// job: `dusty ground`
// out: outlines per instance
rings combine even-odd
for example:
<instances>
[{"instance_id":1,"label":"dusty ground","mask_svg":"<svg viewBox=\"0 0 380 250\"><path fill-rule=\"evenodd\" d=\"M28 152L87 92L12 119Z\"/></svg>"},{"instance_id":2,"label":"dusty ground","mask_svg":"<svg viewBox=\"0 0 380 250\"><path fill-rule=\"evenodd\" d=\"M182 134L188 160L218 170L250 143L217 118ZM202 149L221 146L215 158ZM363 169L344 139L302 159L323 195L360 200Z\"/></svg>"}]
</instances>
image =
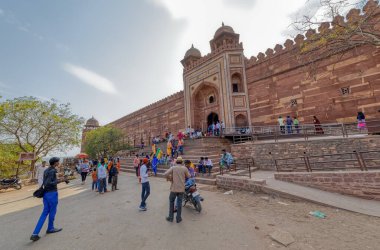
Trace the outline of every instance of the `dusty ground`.
<instances>
[{"instance_id":1,"label":"dusty ground","mask_svg":"<svg viewBox=\"0 0 380 250\"><path fill-rule=\"evenodd\" d=\"M264 194L256 194L245 192L236 192L232 195L224 195L220 190L218 196L225 201L233 204L236 210L246 217L249 222L258 227L256 230L265 241L268 249L298 249L306 250L310 249L337 250L343 249L348 250L380 249L379 241L380 231L380 218L373 217L327 207L306 202L296 201L268 196ZM286 248L271 240L268 235L278 228L290 232L296 241ZM323 219L317 218L309 215L309 212L318 210L327 214L327 218ZM277 202L282 202L289 205L281 204Z\"/></svg>"},{"instance_id":2,"label":"dusty ground","mask_svg":"<svg viewBox=\"0 0 380 250\"><path fill-rule=\"evenodd\" d=\"M8 192L0 195L0 249L8 250L29 249L103 249L164 249L255 249L259 250L267 248L259 237L253 226L229 202L219 198L218 193L201 191L205 199L202 213L198 214L192 207L183 208L183 222L179 224L166 222L165 218L168 212L169 183L160 178L151 178L151 195L148 200L148 212L139 212L140 192L141 187L134 176L122 175L119 180L119 190L101 195L90 190L90 184L67 186L61 184L59 193L60 197L56 221L56 225L63 228L62 232L52 235L45 235L46 223L41 232L41 239L33 244L29 239L42 209L41 200L34 198L29 198L34 189L29 187L20 191Z\"/></svg>"},{"instance_id":3,"label":"dusty ground","mask_svg":"<svg viewBox=\"0 0 380 250\"><path fill-rule=\"evenodd\" d=\"M212 192L200 190L205 199L202 213L198 214L190 206L183 209L183 223L179 224L166 222L169 183L159 178L151 178L152 193L148 200L148 212L138 212L140 186L133 175L121 175L120 180L120 190L102 195L92 192L89 183L83 186L73 182L68 186L61 184L59 193L60 199L55 225L63 227L63 231L54 235L45 235L46 224L41 233L40 241L33 243L28 240L42 209L41 200L30 197L36 187L26 187L19 191L0 193L0 249L131 249L231 249L235 250L246 249L294 249L306 250L315 249L325 249L344 250L380 249L379 245L380 219L304 202L294 202L287 199L273 198L266 195L234 191L234 195L226 195L221 191ZM278 229L289 231L296 241L286 248L271 239L268 235ZM327 219L320 219L308 215L309 211L319 210L327 214Z\"/></svg>"}]
</instances>

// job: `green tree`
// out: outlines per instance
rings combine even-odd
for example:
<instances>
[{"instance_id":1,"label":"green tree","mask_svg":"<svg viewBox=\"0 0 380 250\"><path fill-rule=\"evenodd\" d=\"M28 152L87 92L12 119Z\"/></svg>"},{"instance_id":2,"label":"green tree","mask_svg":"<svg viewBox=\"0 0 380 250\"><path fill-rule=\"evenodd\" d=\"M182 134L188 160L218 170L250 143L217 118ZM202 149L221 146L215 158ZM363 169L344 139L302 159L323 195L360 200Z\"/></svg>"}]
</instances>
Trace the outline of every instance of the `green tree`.
<instances>
[{"instance_id":1,"label":"green tree","mask_svg":"<svg viewBox=\"0 0 380 250\"><path fill-rule=\"evenodd\" d=\"M123 134L121 130L117 128L110 126L105 126L98 128L87 133L86 134L86 138L84 147L85 151L90 157L95 158L111 156L115 154L121 150L126 150L131 147L125 142Z\"/></svg>"},{"instance_id":2,"label":"green tree","mask_svg":"<svg viewBox=\"0 0 380 250\"><path fill-rule=\"evenodd\" d=\"M380 32L378 23L380 22L380 9L378 1L370 0L320 0L320 5L318 11L312 14L304 13L299 13L303 16L300 19L298 16L292 24L293 28L298 32L302 34L306 34L307 39L301 44L301 54L306 56L309 61L313 63L321 59L335 55L343 56L345 52L353 48L365 45L375 48L380 46ZM345 19L343 15L347 14ZM317 33L315 29L319 29Z\"/></svg>"},{"instance_id":3,"label":"green tree","mask_svg":"<svg viewBox=\"0 0 380 250\"><path fill-rule=\"evenodd\" d=\"M71 112L70 104L58 104L55 100L47 101L42 101L33 97L22 97L4 101L0 103L0 143L16 145L22 152L33 152L36 156L36 160L32 162L30 170L33 171L35 162L49 153L55 151L65 151L80 144L82 126L84 120Z\"/></svg>"}]
</instances>

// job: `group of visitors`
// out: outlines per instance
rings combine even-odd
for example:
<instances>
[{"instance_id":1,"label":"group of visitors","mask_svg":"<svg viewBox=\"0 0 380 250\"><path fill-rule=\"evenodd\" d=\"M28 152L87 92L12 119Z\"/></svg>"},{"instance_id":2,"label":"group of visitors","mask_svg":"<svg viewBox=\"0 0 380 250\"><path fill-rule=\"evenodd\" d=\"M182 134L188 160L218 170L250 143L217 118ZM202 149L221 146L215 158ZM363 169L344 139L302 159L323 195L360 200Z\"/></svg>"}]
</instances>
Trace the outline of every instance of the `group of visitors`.
<instances>
[{"instance_id":1,"label":"group of visitors","mask_svg":"<svg viewBox=\"0 0 380 250\"><path fill-rule=\"evenodd\" d=\"M291 134L293 133L293 125L294 127L295 131L298 135L300 133L299 124L300 124L298 118L295 116L294 115L293 119L289 116L288 115L284 121L284 118L281 116L278 117L278 122L280 129L281 134L286 134L284 133ZM285 129L286 127L286 131Z\"/></svg>"},{"instance_id":2,"label":"group of visitors","mask_svg":"<svg viewBox=\"0 0 380 250\"><path fill-rule=\"evenodd\" d=\"M213 166L212 160L207 157L200 157L200 159L198 163L198 173L202 175L207 173L206 172L208 171L208 174L210 177Z\"/></svg>"},{"instance_id":3,"label":"group of visitors","mask_svg":"<svg viewBox=\"0 0 380 250\"><path fill-rule=\"evenodd\" d=\"M92 190L100 193L98 194L103 194L108 191L107 188L107 181L110 186L112 191L118 190L117 186L118 178L121 166L119 157L115 159L111 158L109 160L106 158L100 158L102 159L93 161L93 167L91 177L92 175Z\"/></svg>"},{"instance_id":4,"label":"group of visitors","mask_svg":"<svg viewBox=\"0 0 380 250\"><path fill-rule=\"evenodd\" d=\"M225 129L225 125L223 121L219 122L219 120L215 122L211 122L207 129L207 135L210 136L219 136L224 133Z\"/></svg>"}]
</instances>

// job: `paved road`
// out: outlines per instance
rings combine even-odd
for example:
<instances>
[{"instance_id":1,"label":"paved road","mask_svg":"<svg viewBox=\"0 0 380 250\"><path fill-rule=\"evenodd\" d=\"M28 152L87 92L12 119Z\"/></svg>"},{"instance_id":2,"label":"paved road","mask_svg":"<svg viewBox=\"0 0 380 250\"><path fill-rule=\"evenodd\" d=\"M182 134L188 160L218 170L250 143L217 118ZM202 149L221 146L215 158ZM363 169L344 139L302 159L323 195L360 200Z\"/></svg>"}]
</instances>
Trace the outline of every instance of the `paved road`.
<instances>
[{"instance_id":1,"label":"paved road","mask_svg":"<svg viewBox=\"0 0 380 250\"><path fill-rule=\"evenodd\" d=\"M183 211L183 222L179 224L166 222L164 217L167 216L169 183L162 179L155 178L151 180L151 195L148 200L148 212L139 212L137 208L139 204L140 185L136 183L136 178L130 175L123 174L120 178L120 190L102 195L92 192L89 188L89 184L83 185L73 185L60 190L60 198L56 222L57 226L63 227L63 231L53 235L45 235L46 223L42 231L40 240L34 243L28 240L42 209L39 199L28 198L32 192L33 188L27 187L20 191L9 192L0 194L0 249L143 249L253 249L257 250L265 249L264 242L255 232L254 226L248 222L247 218L238 211L219 194L205 191L201 192L206 201L202 204L204 209L200 215L190 207L185 207Z\"/></svg>"}]
</instances>

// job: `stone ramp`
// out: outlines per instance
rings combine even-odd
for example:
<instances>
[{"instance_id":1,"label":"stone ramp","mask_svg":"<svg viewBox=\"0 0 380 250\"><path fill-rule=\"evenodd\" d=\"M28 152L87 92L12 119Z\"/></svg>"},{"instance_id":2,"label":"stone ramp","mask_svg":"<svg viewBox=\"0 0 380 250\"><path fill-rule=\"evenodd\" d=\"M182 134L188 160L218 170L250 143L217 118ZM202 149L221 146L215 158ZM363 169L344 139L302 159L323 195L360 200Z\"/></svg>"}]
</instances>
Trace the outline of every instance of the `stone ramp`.
<instances>
[{"instance_id":1,"label":"stone ramp","mask_svg":"<svg viewBox=\"0 0 380 250\"><path fill-rule=\"evenodd\" d=\"M281 195L295 198L305 200L316 203L363 214L373 216L380 217L380 201L368 200L350 196L342 195L341 194L324 191L317 189L303 186L286 182L280 181L274 179L274 172L268 171L258 171L253 173L252 174L252 178L256 178L261 179L266 181L266 185L262 185L262 190L267 193L276 193Z\"/></svg>"}]
</instances>

